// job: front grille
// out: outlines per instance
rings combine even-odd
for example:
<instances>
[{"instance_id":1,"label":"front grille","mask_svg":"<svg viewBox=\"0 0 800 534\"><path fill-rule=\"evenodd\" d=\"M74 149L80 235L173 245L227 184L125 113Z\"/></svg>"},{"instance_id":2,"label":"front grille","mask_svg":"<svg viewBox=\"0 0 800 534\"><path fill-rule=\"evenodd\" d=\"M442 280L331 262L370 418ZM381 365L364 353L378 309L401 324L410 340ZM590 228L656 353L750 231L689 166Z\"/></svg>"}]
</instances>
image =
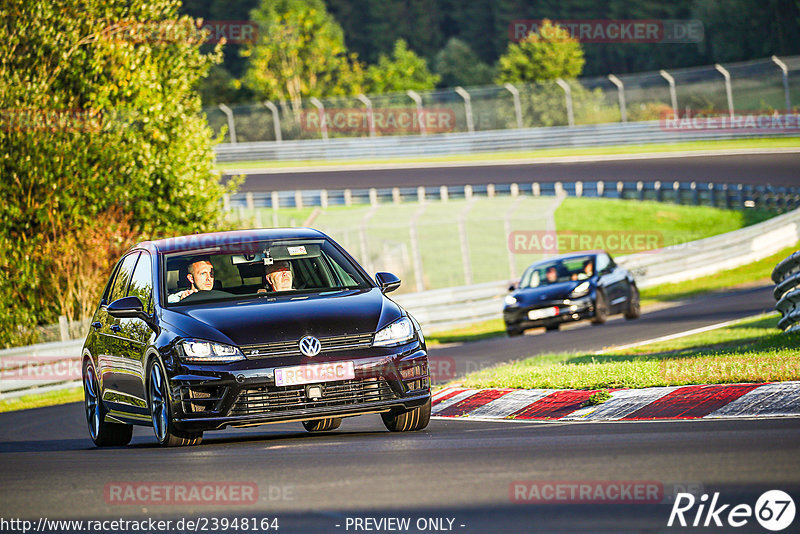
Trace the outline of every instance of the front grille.
<instances>
[{"instance_id":1,"label":"front grille","mask_svg":"<svg viewBox=\"0 0 800 534\"><path fill-rule=\"evenodd\" d=\"M314 385L322 388L323 394L321 398L312 400L306 396L306 386L265 386L260 388L246 389L241 391L229 415L235 416L276 413L293 410L355 405L374 402L393 400L398 398L384 379L364 379L330 382Z\"/></svg>"},{"instance_id":2,"label":"front grille","mask_svg":"<svg viewBox=\"0 0 800 534\"><path fill-rule=\"evenodd\" d=\"M259 359L279 356L296 355L300 355L299 344L299 340L291 340L262 344L242 345L241 349L244 355L249 359ZM371 333L351 334L319 338L321 346L321 353L355 349L371 347L373 334Z\"/></svg>"}]
</instances>

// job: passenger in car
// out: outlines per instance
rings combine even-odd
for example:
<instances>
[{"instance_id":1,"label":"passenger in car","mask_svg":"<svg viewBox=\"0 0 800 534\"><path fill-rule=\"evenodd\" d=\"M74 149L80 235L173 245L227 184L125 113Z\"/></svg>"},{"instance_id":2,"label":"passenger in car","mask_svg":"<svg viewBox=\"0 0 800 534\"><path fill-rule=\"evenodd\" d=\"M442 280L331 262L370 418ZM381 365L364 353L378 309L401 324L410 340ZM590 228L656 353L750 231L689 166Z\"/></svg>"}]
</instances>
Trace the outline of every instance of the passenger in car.
<instances>
[{"instance_id":1,"label":"passenger in car","mask_svg":"<svg viewBox=\"0 0 800 534\"><path fill-rule=\"evenodd\" d=\"M285 291L292 290L293 277L289 262L281 260L277 261L266 267L266 278L269 285L273 291Z\"/></svg>"},{"instance_id":2,"label":"passenger in car","mask_svg":"<svg viewBox=\"0 0 800 534\"><path fill-rule=\"evenodd\" d=\"M583 271L579 272L572 275L572 280L583 280L589 278L593 275L593 264L591 258L583 262Z\"/></svg>"},{"instance_id":3,"label":"passenger in car","mask_svg":"<svg viewBox=\"0 0 800 534\"><path fill-rule=\"evenodd\" d=\"M214 288L214 271L213 266L207 257L201 257L193 260L188 266L187 279L191 285L188 289L169 295L167 299L169 303L175 303L198 291L207 291Z\"/></svg>"}]
</instances>

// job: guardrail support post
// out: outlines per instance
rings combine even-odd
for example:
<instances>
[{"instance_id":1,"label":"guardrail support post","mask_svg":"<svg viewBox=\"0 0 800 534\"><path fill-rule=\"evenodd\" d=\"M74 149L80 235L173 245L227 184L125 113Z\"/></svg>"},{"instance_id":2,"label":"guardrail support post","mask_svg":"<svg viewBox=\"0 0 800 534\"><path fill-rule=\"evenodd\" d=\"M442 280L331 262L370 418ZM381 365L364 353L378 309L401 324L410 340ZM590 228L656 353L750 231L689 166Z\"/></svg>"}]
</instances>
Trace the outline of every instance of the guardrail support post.
<instances>
[{"instance_id":1,"label":"guardrail support post","mask_svg":"<svg viewBox=\"0 0 800 534\"><path fill-rule=\"evenodd\" d=\"M518 129L521 129L523 126L520 97L518 89L510 83L505 83L503 87L511 93L513 98L516 120Z\"/></svg>"},{"instance_id":2,"label":"guardrail support post","mask_svg":"<svg viewBox=\"0 0 800 534\"><path fill-rule=\"evenodd\" d=\"M393 187L392 190L392 199L394 204L400 204L402 199L401 198L400 191L398 187Z\"/></svg>"},{"instance_id":3,"label":"guardrail support post","mask_svg":"<svg viewBox=\"0 0 800 534\"><path fill-rule=\"evenodd\" d=\"M662 189L661 185L662 185L660 181L655 181L654 183L655 195L656 201L661 202L663 197L662 194Z\"/></svg>"},{"instance_id":4,"label":"guardrail support post","mask_svg":"<svg viewBox=\"0 0 800 534\"><path fill-rule=\"evenodd\" d=\"M618 93L618 98L621 115L621 122L625 123L627 122L626 103L624 91L624 85L622 81L617 77L613 74L609 74L608 79L617 87Z\"/></svg>"},{"instance_id":5,"label":"guardrail support post","mask_svg":"<svg viewBox=\"0 0 800 534\"><path fill-rule=\"evenodd\" d=\"M322 189L320 193L320 205L322 209L327 209L329 204L328 193L326 189Z\"/></svg>"},{"instance_id":6,"label":"guardrail support post","mask_svg":"<svg viewBox=\"0 0 800 534\"><path fill-rule=\"evenodd\" d=\"M245 196L246 200L246 205L248 210L253 210L254 208L254 197L252 192L247 192Z\"/></svg>"},{"instance_id":7,"label":"guardrail support post","mask_svg":"<svg viewBox=\"0 0 800 534\"><path fill-rule=\"evenodd\" d=\"M538 182L534 182L531 186L531 190L533 197L537 197L541 196L541 188L539 183Z\"/></svg>"},{"instance_id":8,"label":"guardrail support post","mask_svg":"<svg viewBox=\"0 0 800 534\"><path fill-rule=\"evenodd\" d=\"M708 184L709 196L709 200L710 204L712 207L716 207L716 191L715 186L712 182Z\"/></svg>"},{"instance_id":9,"label":"guardrail support post","mask_svg":"<svg viewBox=\"0 0 800 534\"><path fill-rule=\"evenodd\" d=\"M373 206L377 206L378 204L377 188L370 188L369 191L369 195L370 205Z\"/></svg>"},{"instance_id":10,"label":"guardrail support post","mask_svg":"<svg viewBox=\"0 0 800 534\"><path fill-rule=\"evenodd\" d=\"M442 185L441 187L440 185L440 198L442 202L447 202L449 197L448 188L446 185Z\"/></svg>"},{"instance_id":11,"label":"guardrail support post","mask_svg":"<svg viewBox=\"0 0 800 534\"><path fill-rule=\"evenodd\" d=\"M419 203L424 203L426 200L426 196L425 187L421 186L420 185L417 189L417 198Z\"/></svg>"},{"instance_id":12,"label":"guardrail support post","mask_svg":"<svg viewBox=\"0 0 800 534\"><path fill-rule=\"evenodd\" d=\"M779 57L773 55L771 58L774 63L781 69L782 73L783 82L785 97L785 104L787 113L791 113L791 105L789 88L788 75L788 69L785 63L778 58Z\"/></svg>"},{"instance_id":13,"label":"guardrail support post","mask_svg":"<svg viewBox=\"0 0 800 534\"><path fill-rule=\"evenodd\" d=\"M642 181L637 181L636 186L637 191L638 195L638 200L643 202L644 198L644 185Z\"/></svg>"},{"instance_id":14,"label":"guardrail support post","mask_svg":"<svg viewBox=\"0 0 800 534\"><path fill-rule=\"evenodd\" d=\"M575 184L575 193L576 197L582 197L583 195L583 182L578 180Z\"/></svg>"},{"instance_id":15,"label":"guardrail support post","mask_svg":"<svg viewBox=\"0 0 800 534\"><path fill-rule=\"evenodd\" d=\"M723 67L719 64L715 64L716 70L722 74L724 78L725 82L727 100L730 118L733 119L734 115L734 107L732 93L731 78L729 72Z\"/></svg>"},{"instance_id":16,"label":"guardrail support post","mask_svg":"<svg viewBox=\"0 0 800 534\"><path fill-rule=\"evenodd\" d=\"M424 118L424 113L421 96L417 92L409 89L406 93L414 102L416 106L416 111L419 129L420 134L423 136L427 135L425 123Z\"/></svg>"},{"instance_id":17,"label":"guardrail support post","mask_svg":"<svg viewBox=\"0 0 800 534\"><path fill-rule=\"evenodd\" d=\"M66 317L61 314L58 319L59 323L59 328L60 336L62 341L70 341L69 328L69 324Z\"/></svg>"},{"instance_id":18,"label":"guardrail support post","mask_svg":"<svg viewBox=\"0 0 800 534\"><path fill-rule=\"evenodd\" d=\"M349 189L345 189L344 192L344 200L345 206L352 206L352 191Z\"/></svg>"},{"instance_id":19,"label":"guardrail support post","mask_svg":"<svg viewBox=\"0 0 800 534\"><path fill-rule=\"evenodd\" d=\"M265 101L264 105L271 111L273 119L274 133L276 142L282 142L282 134L280 124L279 112L277 106L270 101Z\"/></svg>"},{"instance_id":20,"label":"guardrail support post","mask_svg":"<svg viewBox=\"0 0 800 534\"><path fill-rule=\"evenodd\" d=\"M234 121L234 116L232 110L227 105L223 104L219 104L218 106L221 111L226 115L229 129L229 133L230 141L233 144L237 143L237 139Z\"/></svg>"},{"instance_id":21,"label":"guardrail support post","mask_svg":"<svg viewBox=\"0 0 800 534\"><path fill-rule=\"evenodd\" d=\"M487 184L487 197L492 199L495 195L495 185L493 184Z\"/></svg>"},{"instance_id":22,"label":"guardrail support post","mask_svg":"<svg viewBox=\"0 0 800 534\"><path fill-rule=\"evenodd\" d=\"M328 141L327 117L326 117L323 103L319 99L315 97L311 97L310 100L313 105L317 108L320 121L321 136L324 141Z\"/></svg>"},{"instance_id":23,"label":"guardrail support post","mask_svg":"<svg viewBox=\"0 0 800 534\"><path fill-rule=\"evenodd\" d=\"M693 181L690 185L692 197L692 201L693 205L699 205L699 193L697 189L697 184Z\"/></svg>"},{"instance_id":24,"label":"guardrail support post","mask_svg":"<svg viewBox=\"0 0 800 534\"><path fill-rule=\"evenodd\" d=\"M662 69L658 73L669 83L671 102L672 106L675 119L679 118L678 112L677 97L676 93L675 80L667 71Z\"/></svg>"},{"instance_id":25,"label":"guardrail support post","mask_svg":"<svg viewBox=\"0 0 800 534\"><path fill-rule=\"evenodd\" d=\"M294 197L295 201L295 206L298 210L303 208L303 204L302 191L296 189Z\"/></svg>"},{"instance_id":26,"label":"guardrail support post","mask_svg":"<svg viewBox=\"0 0 800 534\"><path fill-rule=\"evenodd\" d=\"M597 193L598 197L603 197L604 195L604 190L605 188L604 183L602 180L597 182Z\"/></svg>"},{"instance_id":27,"label":"guardrail support post","mask_svg":"<svg viewBox=\"0 0 800 534\"><path fill-rule=\"evenodd\" d=\"M568 83L558 77L555 81L565 92L565 96L566 108L567 112L568 124L570 127L574 127L574 118L572 98L571 93L571 89Z\"/></svg>"},{"instance_id":28,"label":"guardrail support post","mask_svg":"<svg viewBox=\"0 0 800 534\"><path fill-rule=\"evenodd\" d=\"M464 189L465 200L470 201L473 197L473 189L472 185L466 185L465 184Z\"/></svg>"},{"instance_id":29,"label":"guardrail support post","mask_svg":"<svg viewBox=\"0 0 800 534\"><path fill-rule=\"evenodd\" d=\"M674 200L676 204L680 204L681 203L680 182L678 181L674 181L673 184L674 196Z\"/></svg>"},{"instance_id":30,"label":"guardrail support post","mask_svg":"<svg viewBox=\"0 0 800 534\"><path fill-rule=\"evenodd\" d=\"M364 104L367 111L369 133L370 137L374 137L376 134L374 118L374 114L372 104L369 98L363 94L358 94L356 98Z\"/></svg>"},{"instance_id":31,"label":"guardrail support post","mask_svg":"<svg viewBox=\"0 0 800 534\"><path fill-rule=\"evenodd\" d=\"M467 127L468 132L473 133L474 131L474 126L472 110L471 102L471 98L468 92L461 86L455 87L455 92L464 99L465 104L465 108Z\"/></svg>"}]
</instances>

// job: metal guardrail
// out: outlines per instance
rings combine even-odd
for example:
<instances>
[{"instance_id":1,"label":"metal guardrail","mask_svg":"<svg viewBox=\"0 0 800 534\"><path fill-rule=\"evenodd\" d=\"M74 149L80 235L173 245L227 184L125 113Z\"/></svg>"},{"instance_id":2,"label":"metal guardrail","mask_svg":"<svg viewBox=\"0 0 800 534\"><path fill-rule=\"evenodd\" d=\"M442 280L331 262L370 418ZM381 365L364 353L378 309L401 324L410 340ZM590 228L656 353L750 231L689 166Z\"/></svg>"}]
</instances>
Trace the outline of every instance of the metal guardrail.
<instances>
[{"instance_id":1,"label":"metal guardrail","mask_svg":"<svg viewBox=\"0 0 800 534\"><path fill-rule=\"evenodd\" d=\"M777 301L776 308L782 316L778 323L778 327L785 331L800 331L800 251L797 251L780 262L774 269L772 273L772 279L776 284L773 293Z\"/></svg>"},{"instance_id":2,"label":"metal guardrail","mask_svg":"<svg viewBox=\"0 0 800 534\"><path fill-rule=\"evenodd\" d=\"M759 260L800 241L800 208L755 225L728 233L663 249L615 258L617 263L633 272L640 288L699 277ZM67 342L43 344L0 350L0 398L16 397L33 391L45 391L79 384L81 339ZM468 286L440 289L395 296L395 300L409 311L428 331L501 317L503 297L508 293L509 281L497 281ZM783 328L800 320L800 251L778 264L772 278L779 284L775 290L776 297L781 296L777 308L785 315L779 324Z\"/></svg>"},{"instance_id":3,"label":"metal guardrail","mask_svg":"<svg viewBox=\"0 0 800 534\"><path fill-rule=\"evenodd\" d=\"M323 140L274 141L220 144L215 147L217 162L228 162L268 160L272 161L301 160L342 160L364 158L381 158L458 155L486 152L532 150L541 148L580 147L733 139L753 137L777 137L796 136L798 132L777 129L764 131L743 130L673 130L664 127L661 121L645 121L643 122L513 129L475 132L362 138L338 138Z\"/></svg>"}]
</instances>

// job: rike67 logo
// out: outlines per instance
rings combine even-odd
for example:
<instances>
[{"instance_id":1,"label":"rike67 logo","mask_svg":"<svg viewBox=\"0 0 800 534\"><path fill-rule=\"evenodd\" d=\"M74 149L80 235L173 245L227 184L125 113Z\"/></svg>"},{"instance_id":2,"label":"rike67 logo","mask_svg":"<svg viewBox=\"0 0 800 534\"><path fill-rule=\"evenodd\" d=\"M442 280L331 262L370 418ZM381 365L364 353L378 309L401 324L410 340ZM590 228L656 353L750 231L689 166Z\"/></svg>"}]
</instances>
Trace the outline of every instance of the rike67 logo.
<instances>
[{"instance_id":1,"label":"rike67 logo","mask_svg":"<svg viewBox=\"0 0 800 534\"><path fill-rule=\"evenodd\" d=\"M668 527L676 526L685 527L721 527L725 526L737 528L747 525L755 516L756 521L764 528L771 531L780 531L785 529L793 523L796 511L795 504L791 496L780 490L771 490L762 494L757 500L754 508L747 504L723 504L719 502L720 492L715 492L709 502L709 494L702 494L699 499L689 493L679 493L675 500L667 523Z\"/></svg>"}]
</instances>

